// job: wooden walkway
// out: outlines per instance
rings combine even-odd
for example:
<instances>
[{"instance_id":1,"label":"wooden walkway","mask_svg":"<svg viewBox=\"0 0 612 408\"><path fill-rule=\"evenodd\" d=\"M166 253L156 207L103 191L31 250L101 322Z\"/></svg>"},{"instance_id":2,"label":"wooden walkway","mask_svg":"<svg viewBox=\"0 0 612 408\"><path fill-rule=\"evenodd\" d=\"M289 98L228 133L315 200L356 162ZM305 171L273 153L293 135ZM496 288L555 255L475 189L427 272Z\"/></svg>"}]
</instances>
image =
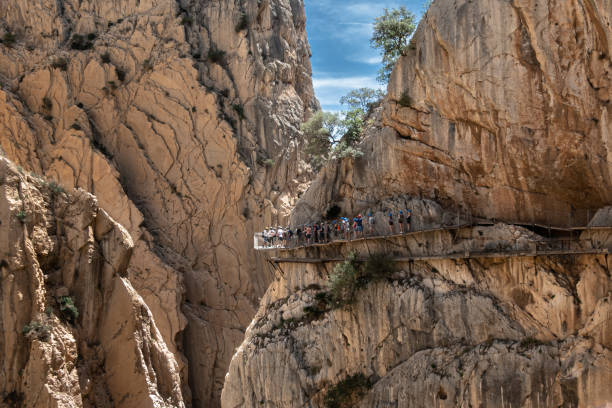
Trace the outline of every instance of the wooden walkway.
<instances>
[{"instance_id":1,"label":"wooden walkway","mask_svg":"<svg viewBox=\"0 0 612 408\"><path fill-rule=\"evenodd\" d=\"M535 257L561 255L600 255L609 253L608 249L597 249L571 250L552 250L530 251L506 251L484 252L468 252L439 255L425 256L408 256L390 257L391 261L400 262L438 260L453 259L451 260L466 259L495 258L524 257ZM313 264L337 262L341 262L346 259L342 257L314 258L271 257L270 261L274 263L290 263ZM357 257L357 261L365 261L368 259L363 257Z\"/></svg>"},{"instance_id":2,"label":"wooden walkway","mask_svg":"<svg viewBox=\"0 0 612 408\"><path fill-rule=\"evenodd\" d=\"M324 243L315 243L308 245L302 245L291 247L256 247L255 249L259 251L276 251L287 252L302 249L322 247L327 247L349 243L357 243L365 241L376 241L427 234L431 233L447 231L455 231L480 227L488 227L496 225L496 223L490 222L484 222L475 224L464 224L460 225L410 231L408 232L389 235L384 235L366 236L349 240L343 239L332 240ZM575 232L581 233L587 231L610 231L612 234L612 226L576 227L555 227L536 224L524 224L519 223L515 224L504 224L510 226L516 226L528 229L539 228L547 231L573 234ZM579 239L572 239L572 241L579 242Z\"/></svg>"}]
</instances>

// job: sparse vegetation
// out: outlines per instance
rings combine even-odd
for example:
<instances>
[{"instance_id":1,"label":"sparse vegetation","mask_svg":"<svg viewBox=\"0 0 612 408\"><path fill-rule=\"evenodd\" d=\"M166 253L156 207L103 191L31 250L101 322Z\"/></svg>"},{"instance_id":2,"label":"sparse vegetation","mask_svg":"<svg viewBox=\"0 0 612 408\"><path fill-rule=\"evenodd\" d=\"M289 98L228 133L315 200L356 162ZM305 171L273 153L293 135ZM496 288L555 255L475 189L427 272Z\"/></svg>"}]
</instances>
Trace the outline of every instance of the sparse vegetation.
<instances>
[{"instance_id":1,"label":"sparse vegetation","mask_svg":"<svg viewBox=\"0 0 612 408\"><path fill-rule=\"evenodd\" d=\"M27 212L26 214L25 210L20 210L16 215L17 218L24 224L27 217Z\"/></svg>"},{"instance_id":2,"label":"sparse vegetation","mask_svg":"<svg viewBox=\"0 0 612 408\"><path fill-rule=\"evenodd\" d=\"M388 82L392 70L400 56L406 54L408 47L408 41L416 28L416 16L403 6L397 9L385 9L383 15L375 19L373 34L370 41L372 46L381 50L382 60L383 65L378 76L378 80L383 83Z\"/></svg>"},{"instance_id":3,"label":"sparse vegetation","mask_svg":"<svg viewBox=\"0 0 612 408\"><path fill-rule=\"evenodd\" d=\"M101 55L101 59L103 63L110 63L111 61L110 54L107 52L106 52Z\"/></svg>"},{"instance_id":4,"label":"sparse vegetation","mask_svg":"<svg viewBox=\"0 0 612 408\"><path fill-rule=\"evenodd\" d=\"M350 376L347 377L329 389L326 394L324 400L326 408L348 408L356 406L360 400L364 397L373 384L361 373Z\"/></svg>"},{"instance_id":5,"label":"sparse vegetation","mask_svg":"<svg viewBox=\"0 0 612 408\"><path fill-rule=\"evenodd\" d=\"M241 15L239 20L235 27L235 30L237 33L247 29L249 24L249 20L247 14L243 12Z\"/></svg>"},{"instance_id":6,"label":"sparse vegetation","mask_svg":"<svg viewBox=\"0 0 612 408\"><path fill-rule=\"evenodd\" d=\"M233 106L232 106L234 110L238 115L241 120L245 119L245 114L243 105L239 104L233 104Z\"/></svg>"},{"instance_id":7,"label":"sparse vegetation","mask_svg":"<svg viewBox=\"0 0 612 408\"><path fill-rule=\"evenodd\" d=\"M268 158L263 160L263 165L266 167L270 168L274 166L275 162L273 159Z\"/></svg>"},{"instance_id":8,"label":"sparse vegetation","mask_svg":"<svg viewBox=\"0 0 612 408\"><path fill-rule=\"evenodd\" d=\"M333 270L328 283L327 299L331 308L343 307L353 303L357 291L361 288L365 287L369 282L388 278L394 273L395 269L393 262L389 256L385 254L377 254L371 255L364 263L358 260L355 252L351 252L342 263L338 264Z\"/></svg>"},{"instance_id":9,"label":"sparse vegetation","mask_svg":"<svg viewBox=\"0 0 612 408\"><path fill-rule=\"evenodd\" d=\"M190 25L194 22L193 21L192 17L186 15L182 17L181 22L182 25Z\"/></svg>"},{"instance_id":10,"label":"sparse vegetation","mask_svg":"<svg viewBox=\"0 0 612 408\"><path fill-rule=\"evenodd\" d=\"M79 317L79 313L77 308L74 303L72 297L68 296L64 296L59 299L60 308L60 312L63 318L67 321L71 323L75 323L77 318Z\"/></svg>"},{"instance_id":11,"label":"sparse vegetation","mask_svg":"<svg viewBox=\"0 0 612 408\"><path fill-rule=\"evenodd\" d=\"M150 59L146 59L143 63L143 70L146 72L151 71L153 68L153 64Z\"/></svg>"},{"instance_id":12,"label":"sparse vegetation","mask_svg":"<svg viewBox=\"0 0 612 408\"><path fill-rule=\"evenodd\" d=\"M94 33L90 33L86 36L79 34L74 34L71 39L70 45L72 49L77 50L87 50L93 48L93 42L98 36Z\"/></svg>"},{"instance_id":13,"label":"sparse vegetation","mask_svg":"<svg viewBox=\"0 0 612 408\"><path fill-rule=\"evenodd\" d=\"M108 81L107 84L112 91L113 91L117 90L118 86L117 85L114 81Z\"/></svg>"},{"instance_id":14,"label":"sparse vegetation","mask_svg":"<svg viewBox=\"0 0 612 408\"><path fill-rule=\"evenodd\" d=\"M55 181L54 182L53 180L48 183L48 187L50 188L52 192L57 194L66 192L65 191L65 188L59 184Z\"/></svg>"},{"instance_id":15,"label":"sparse vegetation","mask_svg":"<svg viewBox=\"0 0 612 408\"><path fill-rule=\"evenodd\" d=\"M52 66L54 68L59 69L63 71L66 71L68 66L68 62L66 58L60 57L58 58L57 58L53 61Z\"/></svg>"},{"instance_id":16,"label":"sparse vegetation","mask_svg":"<svg viewBox=\"0 0 612 408\"><path fill-rule=\"evenodd\" d=\"M71 129L77 130L78 131L82 130L81 126L77 123L76 122L71 125Z\"/></svg>"},{"instance_id":17,"label":"sparse vegetation","mask_svg":"<svg viewBox=\"0 0 612 408\"><path fill-rule=\"evenodd\" d=\"M225 51L221 50L218 49L213 47L214 48L210 48L207 55L209 60L210 61L214 63L220 64L223 63L225 56Z\"/></svg>"},{"instance_id":18,"label":"sparse vegetation","mask_svg":"<svg viewBox=\"0 0 612 408\"><path fill-rule=\"evenodd\" d=\"M12 47L15 44L16 40L16 35L11 32L7 32L2 36L1 41L4 45L8 47Z\"/></svg>"},{"instance_id":19,"label":"sparse vegetation","mask_svg":"<svg viewBox=\"0 0 612 408\"><path fill-rule=\"evenodd\" d=\"M403 92L399 100L398 101L399 105L403 107L410 107L412 104L412 99L407 90Z\"/></svg>"},{"instance_id":20,"label":"sparse vegetation","mask_svg":"<svg viewBox=\"0 0 612 408\"><path fill-rule=\"evenodd\" d=\"M42 323L38 321L33 321L23 327L22 334L26 337L32 339L37 339L45 342L49 340L51 331L51 326Z\"/></svg>"}]
</instances>

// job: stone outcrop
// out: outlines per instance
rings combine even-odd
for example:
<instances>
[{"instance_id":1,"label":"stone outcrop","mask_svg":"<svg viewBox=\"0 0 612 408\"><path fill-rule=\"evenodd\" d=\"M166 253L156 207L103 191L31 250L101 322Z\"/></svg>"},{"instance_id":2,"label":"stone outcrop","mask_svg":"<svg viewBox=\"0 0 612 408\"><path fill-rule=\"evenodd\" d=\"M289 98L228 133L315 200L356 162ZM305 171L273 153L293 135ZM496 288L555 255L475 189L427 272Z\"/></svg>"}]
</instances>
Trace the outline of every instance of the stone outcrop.
<instances>
[{"instance_id":1,"label":"stone outcrop","mask_svg":"<svg viewBox=\"0 0 612 408\"><path fill-rule=\"evenodd\" d=\"M321 214L333 202L348 210L359 211L374 203L400 196L431 198L446 207L469 212L481 217L562 225L585 224L595 210L612 202L612 115L610 111L612 38L610 1L495 0L461 1L436 0L419 25L405 56L400 59L390 79L387 98L374 126L368 130L361 148L365 157L353 161L345 160L325 169L298 205L298 214Z\"/></svg>"},{"instance_id":2,"label":"stone outcrop","mask_svg":"<svg viewBox=\"0 0 612 408\"><path fill-rule=\"evenodd\" d=\"M531 232L518 227L480 227L372 241L356 241L287 251L277 263L276 277L231 364L222 395L223 408L252 407L330 406L330 397L344 398L344 406L377 407L535 406L596 407L611 405L612 355L610 321L612 286L609 255L604 253L549 255L469 255L470 248L506 247L535 248L551 233L539 225L610 227L612 197L611 114L611 2L607 0L556 1L552 0L436 0L420 23L412 41L391 76L387 98L375 112L358 148L365 154L361 158L336 161L325 166L298 203L291 219L295 226L325 217L327 212L350 216L371 211L377 216L377 230L384 233L386 212L412 208L415 226L425 228L476 222L505 221L530 225ZM352 305L330 308L327 288L334 266L353 249L361 259L379 253L396 256L395 271L360 288ZM582 231L579 244L612 250L609 228ZM408 258L440 254L439 259ZM579 231L567 230L576 239Z\"/></svg>"},{"instance_id":3,"label":"stone outcrop","mask_svg":"<svg viewBox=\"0 0 612 408\"><path fill-rule=\"evenodd\" d=\"M216 407L228 364L272 276L250 247L252 232L283 219L293 205L299 191L305 190L310 172L301 155L303 142L298 131L300 122L317 103L313 95L303 2L284 0L228 2L154 0L150 1L44 0L35 5L17 0L7 0L0 3L0 38L15 37L0 46L0 145L11 161L68 187L80 187L97 195L100 206L128 230L135 243L127 276L152 313L163 339L179 364L185 401L199 407Z\"/></svg>"},{"instance_id":4,"label":"stone outcrop","mask_svg":"<svg viewBox=\"0 0 612 408\"><path fill-rule=\"evenodd\" d=\"M100 208L96 198L83 190L68 190L39 176L27 174L6 159L0 158L0 245L2 249L0 299L0 349L2 353L0 376L0 407L183 407L179 367L156 326L151 312L128 278L128 266L133 253L134 244L127 231Z\"/></svg>"},{"instance_id":5,"label":"stone outcrop","mask_svg":"<svg viewBox=\"0 0 612 408\"><path fill-rule=\"evenodd\" d=\"M360 375L369 380L369 386L352 406L369 407L400 406L420 407L493 406L558 406L597 407L612 402L612 391L606 386L612 379L612 362L610 321L612 285L609 255L576 255L449 258L395 263L396 270L384 279L371 282L357 292L354 304L316 314L312 313L328 285L330 273L337 262L293 263L292 257L311 259L322 258L319 247L287 251L288 262L279 261L277 279L270 287L241 347L232 361L222 397L223 407L257 407L326 406L324 402L335 386L348 377ZM334 253L341 255L353 250L365 258L370 254L403 252L410 254L432 244L442 245L449 240L461 248L465 242L474 245L479 236L488 237L489 242L502 241L518 232L522 239L540 241L543 237L502 224L455 235L452 231L415 234L406 239L406 244L384 240L348 243ZM609 229L605 245L612 249Z\"/></svg>"}]
</instances>

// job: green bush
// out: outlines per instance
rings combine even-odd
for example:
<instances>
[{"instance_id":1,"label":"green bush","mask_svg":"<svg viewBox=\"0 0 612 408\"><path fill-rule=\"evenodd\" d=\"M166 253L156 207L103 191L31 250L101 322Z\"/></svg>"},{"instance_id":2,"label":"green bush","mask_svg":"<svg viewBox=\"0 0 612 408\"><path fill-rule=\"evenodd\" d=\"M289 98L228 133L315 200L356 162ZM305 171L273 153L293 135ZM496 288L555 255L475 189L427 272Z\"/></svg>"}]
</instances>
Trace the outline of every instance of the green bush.
<instances>
[{"instance_id":1,"label":"green bush","mask_svg":"<svg viewBox=\"0 0 612 408\"><path fill-rule=\"evenodd\" d=\"M238 115L240 119L245 119L245 114L243 105L239 104L233 104L233 106L232 106L234 110Z\"/></svg>"},{"instance_id":2,"label":"green bush","mask_svg":"<svg viewBox=\"0 0 612 408\"><path fill-rule=\"evenodd\" d=\"M268 159L270 158L263 160L263 165L266 167L270 168L274 166L275 162L273 159Z\"/></svg>"},{"instance_id":3,"label":"green bush","mask_svg":"<svg viewBox=\"0 0 612 408\"><path fill-rule=\"evenodd\" d=\"M52 67L58 69L63 70L61 71L66 71L68 66L68 61L64 58L60 57L60 58L55 59L53 63L52 62Z\"/></svg>"},{"instance_id":4,"label":"green bush","mask_svg":"<svg viewBox=\"0 0 612 408\"><path fill-rule=\"evenodd\" d=\"M68 322L72 323L76 322L76 320L79 316L78 310L74 303L73 299L69 296L65 296L60 298L59 302L60 306L60 311L62 315Z\"/></svg>"},{"instance_id":5,"label":"green bush","mask_svg":"<svg viewBox=\"0 0 612 408\"><path fill-rule=\"evenodd\" d=\"M336 265L330 277L328 284L328 293L330 306L334 308L342 307L353 303L357 290L365 286L370 282L390 277L395 272L395 267L391 258L385 254L376 254L371 256L364 262L357 261L356 252L351 252L347 257L343 263Z\"/></svg>"},{"instance_id":6,"label":"green bush","mask_svg":"<svg viewBox=\"0 0 612 408\"><path fill-rule=\"evenodd\" d=\"M247 17L246 13L241 13L241 16L238 23L237 24L236 23L235 30L237 33L248 28L249 22L248 15Z\"/></svg>"},{"instance_id":7,"label":"green bush","mask_svg":"<svg viewBox=\"0 0 612 408\"><path fill-rule=\"evenodd\" d=\"M329 389L325 396L324 401L326 408L348 408L356 406L359 402L373 385L363 374L360 373L347 377Z\"/></svg>"},{"instance_id":8,"label":"green bush","mask_svg":"<svg viewBox=\"0 0 612 408\"><path fill-rule=\"evenodd\" d=\"M360 267L355 252L351 252L343 262L335 266L329 280L328 285L329 293L332 305L335 307L341 307L352 303L358 286L357 286L360 275Z\"/></svg>"},{"instance_id":9,"label":"green bush","mask_svg":"<svg viewBox=\"0 0 612 408\"><path fill-rule=\"evenodd\" d=\"M107 52L106 52L101 55L101 59L103 63L110 63L111 61L110 54Z\"/></svg>"},{"instance_id":10,"label":"green bush","mask_svg":"<svg viewBox=\"0 0 612 408\"><path fill-rule=\"evenodd\" d=\"M55 181L51 180L48 185L52 192L56 193L61 193L65 192L65 191L64 187L60 185Z\"/></svg>"},{"instance_id":11,"label":"green bush","mask_svg":"<svg viewBox=\"0 0 612 408\"><path fill-rule=\"evenodd\" d=\"M20 210L17 214L16 217L23 223L25 222L27 215L25 211L24 210Z\"/></svg>"},{"instance_id":12,"label":"green bush","mask_svg":"<svg viewBox=\"0 0 612 408\"><path fill-rule=\"evenodd\" d=\"M193 21L192 17L188 16L183 16L181 20L181 24L184 25L190 25L194 22Z\"/></svg>"},{"instance_id":13,"label":"green bush","mask_svg":"<svg viewBox=\"0 0 612 408\"><path fill-rule=\"evenodd\" d=\"M408 92L409 91L404 91L401 96L398 102L402 107L409 107L411 106L413 102L411 97Z\"/></svg>"},{"instance_id":14,"label":"green bush","mask_svg":"<svg viewBox=\"0 0 612 408\"><path fill-rule=\"evenodd\" d=\"M210 48L207 55L209 60L210 61L214 63L221 64L224 60L225 55L225 51L214 48Z\"/></svg>"},{"instance_id":15,"label":"green bush","mask_svg":"<svg viewBox=\"0 0 612 408\"><path fill-rule=\"evenodd\" d=\"M1 40L2 43L8 47L11 47L15 44L16 40L16 35L10 32L6 32L3 36Z\"/></svg>"},{"instance_id":16,"label":"green bush","mask_svg":"<svg viewBox=\"0 0 612 408\"><path fill-rule=\"evenodd\" d=\"M87 50L93 48L93 42L97 36L95 33L91 33L85 36L78 34L74 34L71 39L70 45L72 49L77 50Z\"/></svg>"},{"instance_id":17,"label":"green bush","mask_svg":"<svg viewBox=\"0 0 612 408\"><path fill-rule=\"evenodd\" d=\"M35 338L39 340L44 342L48 341L50 336L51 330L51 326L42 323L37 321L31 321L30 323L25 325L22 331L23 335L29 338Z\"/></svg>"}]
</instances>

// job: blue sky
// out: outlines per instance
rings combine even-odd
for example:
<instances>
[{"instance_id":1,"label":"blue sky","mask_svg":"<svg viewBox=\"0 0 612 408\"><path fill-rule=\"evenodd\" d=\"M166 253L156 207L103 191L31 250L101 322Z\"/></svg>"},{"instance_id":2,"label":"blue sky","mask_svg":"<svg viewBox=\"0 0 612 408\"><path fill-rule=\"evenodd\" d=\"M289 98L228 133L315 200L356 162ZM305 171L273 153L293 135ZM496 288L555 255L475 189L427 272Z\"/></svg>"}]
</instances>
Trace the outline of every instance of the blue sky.
<instances>
[{"instance_id":1,"label":"blue sky","mask_svg":"<svg viewBox=\"0 0 612 408\"><path fill-rule=\"evenodd\" d=\"M342 109L337 100L352 89L361 87L384 88L376 80L377 72L380 67L380 55L378 51L369 47L369 42L372 31L372 23L375 18L383 13L384 8L395 8L403 5L419 17L423 14L425 0L388 0L372 1L322 0L305 0L307 19L307 31L312 53L313 80L316 94L324 110L338 111Z\"/></svg>"}]
</instances>

